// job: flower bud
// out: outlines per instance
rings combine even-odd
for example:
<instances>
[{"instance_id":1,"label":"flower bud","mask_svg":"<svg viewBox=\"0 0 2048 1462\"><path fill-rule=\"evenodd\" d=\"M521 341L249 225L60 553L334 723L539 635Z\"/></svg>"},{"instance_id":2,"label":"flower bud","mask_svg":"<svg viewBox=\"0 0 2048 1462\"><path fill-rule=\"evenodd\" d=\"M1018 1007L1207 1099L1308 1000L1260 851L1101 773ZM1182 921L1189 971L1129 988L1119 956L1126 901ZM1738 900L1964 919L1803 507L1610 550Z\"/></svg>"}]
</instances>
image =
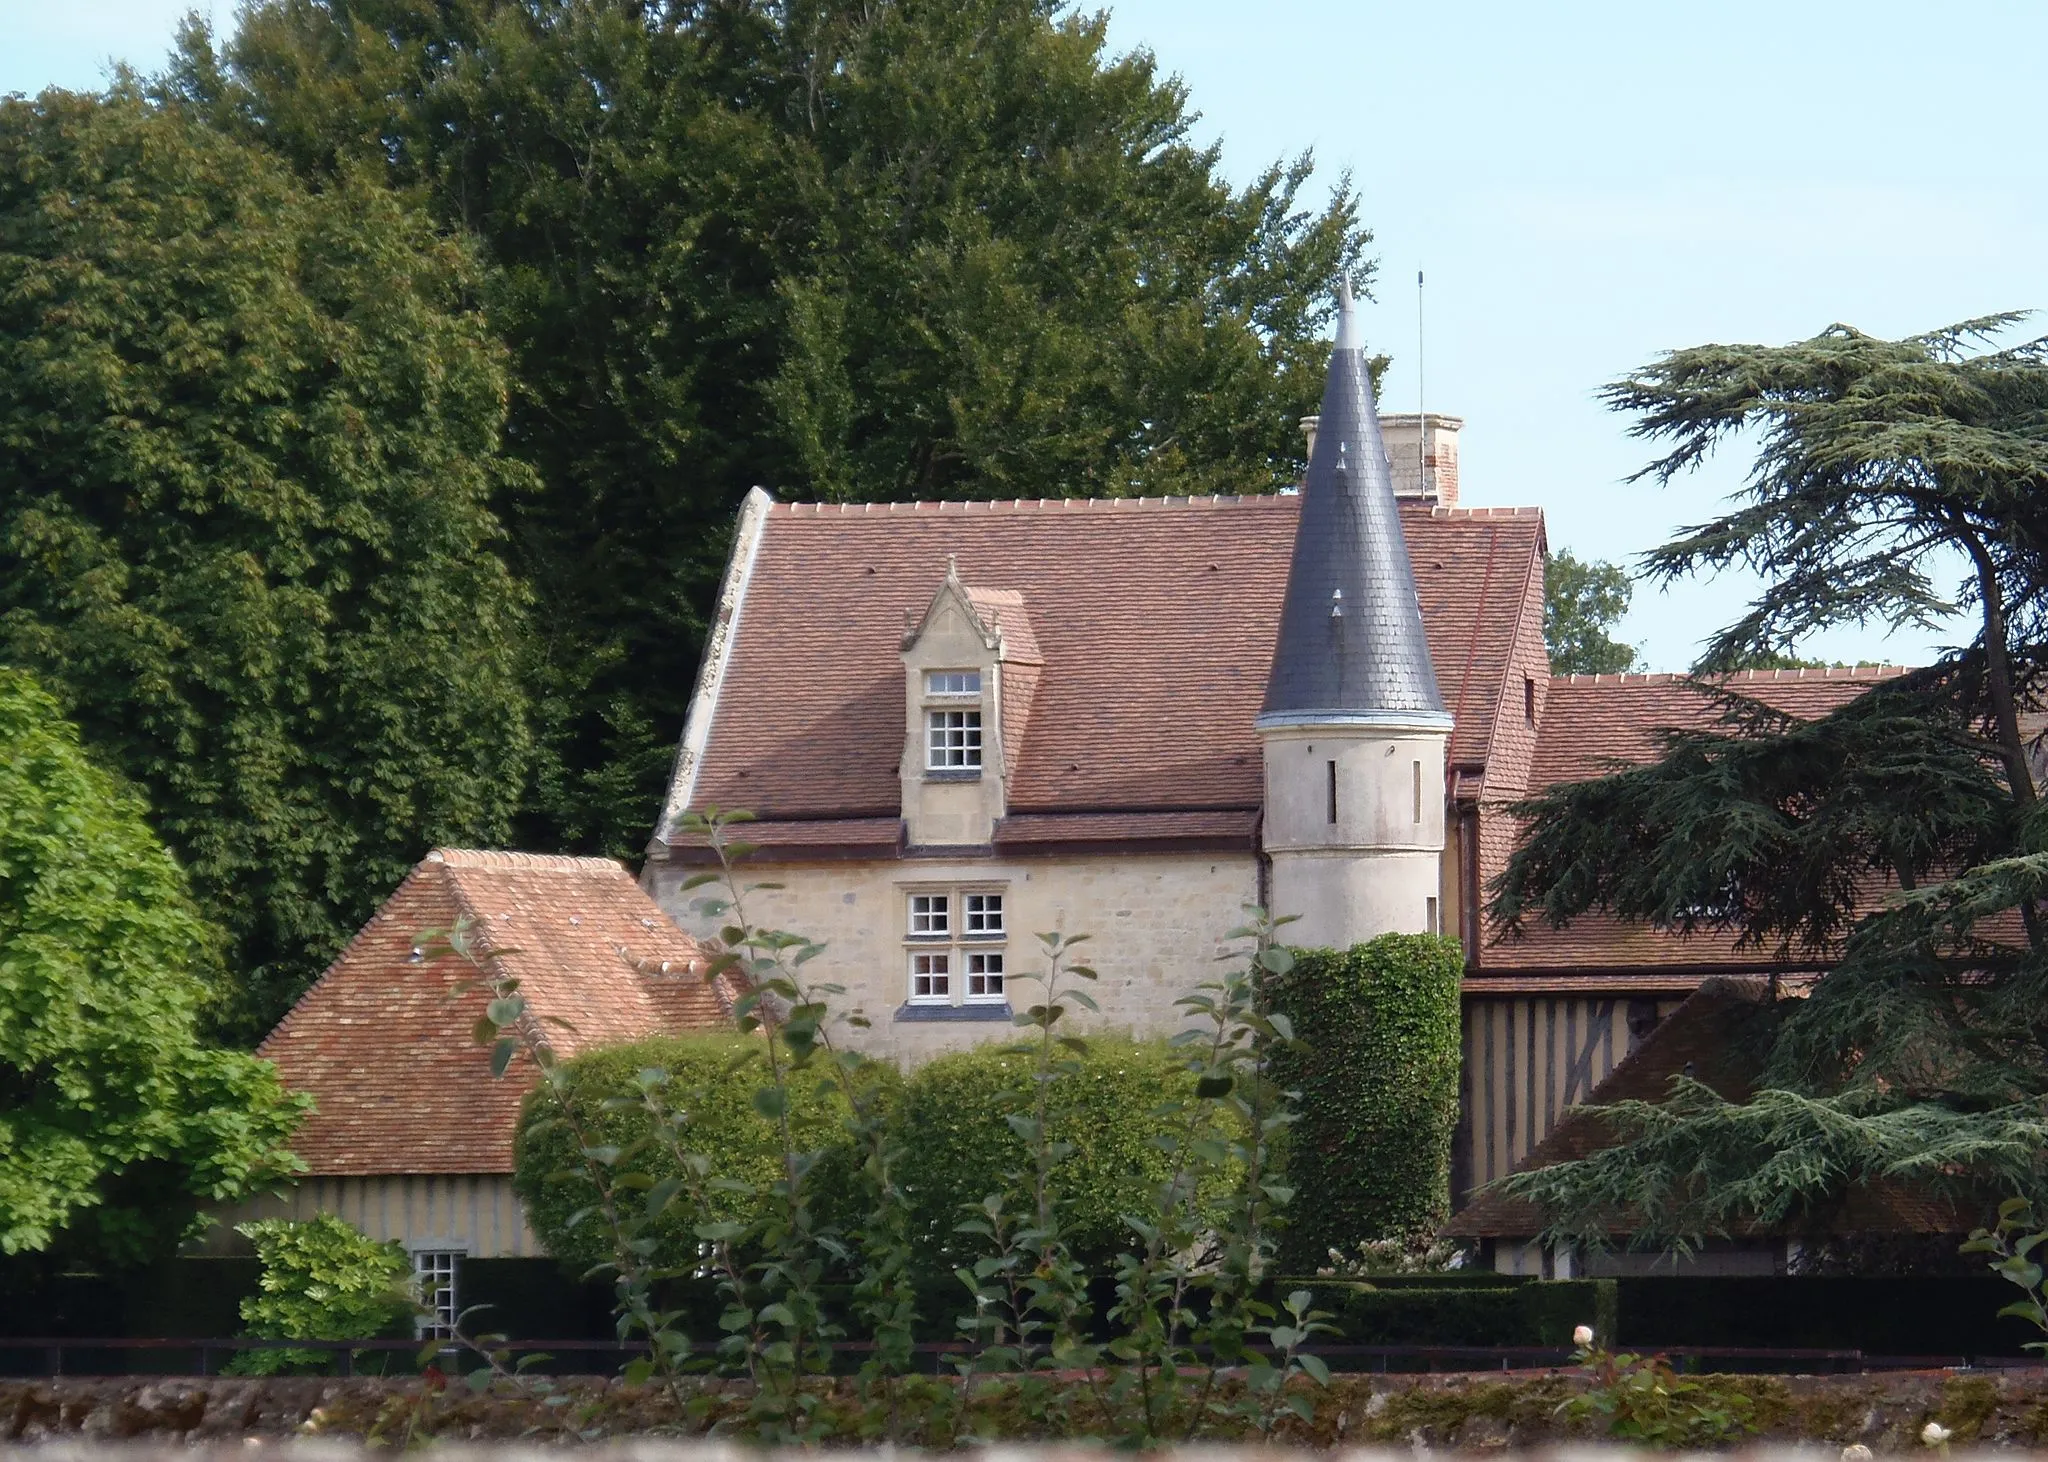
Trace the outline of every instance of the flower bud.
<instances>
[{"instance_id":1,"label":"flower bud","mask_svg":"<svg viewBox=\"0 0 2048 1462\"><path fill-rule=\"evenodd\" d=\"M1923 1428L1920 1434L1922 1442L1931 1447L1945 1444L1953 1434L1951 1430L1934 1421L1929 1421Z\"/></svg>"},{"instance_id":2,"label":"flower bud","mask_svg":"<svg viewBox=\"0 0 2048 1462\"><path fill-rule=\"evenodd\" d=\"M1593 1329L1589 1325L1581 1324L1575 1328L1572 1338L1575 1346L1581 1349L1588 1349L1592 1347L1595 1337Z\"/></svg>"}]
</instances>

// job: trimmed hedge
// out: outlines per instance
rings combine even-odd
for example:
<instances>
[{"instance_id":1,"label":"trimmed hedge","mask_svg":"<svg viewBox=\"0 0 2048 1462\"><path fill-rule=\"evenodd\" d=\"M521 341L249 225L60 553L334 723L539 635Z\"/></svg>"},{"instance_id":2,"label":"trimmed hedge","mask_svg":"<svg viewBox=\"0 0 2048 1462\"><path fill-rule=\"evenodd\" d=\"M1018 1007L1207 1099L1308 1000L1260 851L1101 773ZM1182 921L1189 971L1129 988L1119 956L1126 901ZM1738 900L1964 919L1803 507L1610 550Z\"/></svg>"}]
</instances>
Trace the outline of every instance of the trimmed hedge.
<instances>
[{"instance_id":1,"label":"trimmed hedge","mask_svg":"<svg viewBox=\"0 0 2048 1462\"><path fill-rule=\"evenodd\" d=\"M1343 1343L1373 1345L1514 1346L1570 1346L1574 1327L1588 1323L1610 1340L1618 1329L1617 1282L1610 1280L1428 1284L1380 1287L1370 1282L1333 1286L1326 1280L1301 1281L1314 1287L1317 1305L1329 1311Z\"/></svg>"},{"instance_id":2,"label":"trimmed hedge","mask_svg":"<svg viewBox=\"0 0 2048 1462\"><path fill-rule=\"evenodd\" d=\"M1061 1053L1081 1067L1054 1083L1048 1125L1054 1140L1073 1144L1074 1152L1056 1170L1068 1244L1083 1266L1105 1266L1133 1240L1121 1216L1153 1209L1156 1189L1169 1177L1169 1159L1154 1142L1174 1120L1155 1115L1162 1103L1192 1098L1194 1079L1181 1056L1162 1043L1090 1036L1085 1053ZM908 1077L900 1114L901 1174L921 1251L950 1267L980 1254L980 1238L956 1233L964 1206L1013 1187L1004 1174L1025 1170L1030 1161L1025 1145L1004 1119L1006 1093L1030 1091L1035 1058L991 1044L935 1058ZM1010 1201L1011 1212L1029 1212L1022 1195Z\"/></svg>"},{"instance_id":3,"label":"trimmed hedge","mask_svg":"<svg viewBox=\"0 0 2048 1462\"><path fill-rule=\"evenodd\" d=\"M1327 1264L1329 1249L1350 1252L1363 1241L1431 1232L1448 1217L1451 1143L1457 1115L1461 1053L1460 996L1463 956L1457 941L1440 936L1388 934L1346 950L1300 949L1289 973L1268 978L1267 991L1274 1007L1290 1018L1300 1043L1282 1050L1273 1067L1280 1085L1299 1091L1299 1119L1288 1136L1288 1173L1297 1196L1282 1244L1282 1264L1304 1272Z\"/></svg>"},{"instance_id":4,"label":"trimmed hedge","mask_svg":"<svg viewBox=\"0 0 2048 1462\"><path fill-rule=\"evenodd\" d=\"M753 1184L755 1193L720 1193L721 1217L749 1220L771 1201L766 1190L781 1174L781 1148L776 1126L755 1110L753 1093L769 1084L759 1036L713 1034L661 1037L592 1052L565 1063L570 1101L581 1125L600 1145L627 1147L649 1136L652 1120L639 1108L604 1109L607 1099L634 1096L637 1072L653 1067L669 1072L668 1101L689 1111L694 1137L691 1150L715 1156L717 1174ZM527 1099L517 1136L513 1182L536 1235L552 1257L582 1269L612 1259L612 1236L595 1215L571 1227L568 1220L596 1201L596 1189L584 1175L575 1136L565 1123L546 1123L555 1113L548 1089L538 1089ZM831 1220L847 1218L859 1164L844 1130L846 1104L819 1073L800 1076L791 1085L790 1122L800 1150L823 1153L813 1172L814 1211ZM656 1224L664 1262L682 1263L695 1253L697 1216L680 1200ZM675 1164L652 1144L625 1165L658 1180L675 1174ZM880 1062L865 1068L893 1089L902 1080L894 1068Z\"/></svg>"}]
</instances>

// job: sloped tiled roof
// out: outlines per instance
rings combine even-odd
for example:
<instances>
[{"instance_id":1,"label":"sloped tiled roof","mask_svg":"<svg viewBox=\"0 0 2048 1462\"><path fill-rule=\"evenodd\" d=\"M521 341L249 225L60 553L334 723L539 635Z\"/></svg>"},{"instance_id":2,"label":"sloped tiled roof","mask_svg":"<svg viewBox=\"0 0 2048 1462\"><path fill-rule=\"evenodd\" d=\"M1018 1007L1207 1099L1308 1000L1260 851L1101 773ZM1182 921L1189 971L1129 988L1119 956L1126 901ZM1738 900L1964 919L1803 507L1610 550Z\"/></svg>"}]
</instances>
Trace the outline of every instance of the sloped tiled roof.
<instances>
[{"instance_id":1,"label":"sloped tiled roof","mask_svg":"<svg viewBox=\"0 0 2048 1462\"><path fill-rule=\"evenodd\" d=\"M1712 726L1717 708L1687 676L1673 674L1563 675L1550 680L1528 778L1530 791L1605 775L1619 764L1644 764L1661 753L1660 731ZM1479 966L1486 975L1579 973L1593 969L1628 974L1684 966L1693 974L1811 968L1811 962L1778 960L1771 951L1740 947L1731 933L1703 929L1688 937L1594 913L1557 930L1531 918L1518 936L1492 936L1480 953ZM1903 671L1896 667L1867 666L1850 669L1755 671L1726 677L1728 688L1782 711L1807 718L1824 715ZM1505 836L1490 841L1481 877L1488 882L1504 868L1514 840ZM1490 811L1504 833L1514 825L1502 812Z\"/></svg>"},{"instance_id":2,"label":"sloped tiled roof","mask_svg":"<svg viewBox=\"0 0 2048 1462\"><path fill-rule=\"evenodd\" d=\"M962 583L1018 593L1045 666L1031 689L1029 722L1010 769L1008 804L1014 814L1257 810L1264 794L1260 744L1253 725L1264 697L1300 508L1298 495L1263 497L841 505L773 504L766 511L689 805L749 808L771 822L897 817L904 729L900 640L906 615L922 615L954 556ZM1542 580L1543 520L1536 510L1446 509L1403 503L1402 522L1442 699L1456 717L1449 751L1453 764L1485 763L1528 584Z\"/></svg>"},{"instance_id":3,"label":"sloped tiled roof","mask_svg":"<svg viewBox=\"0 0 2048 1462\"><path fill-rule=\"evenodd\" d=\"M415 955L421 934L469 920L480 948L497 951L536 1016L568 1021L574 1028L544 1027L559 1055L657 1034L732 1027L728 993L705 979L702 951L648 897L622 865L607 859L445 849L428 854L264 1042L259 1053L275 1063L286 1086L312 1095L318 1104L292 1144L313 1176L509 1172L518 1107L536 1075L523 1060L499 1080L490 1074L490 1053L471 1038L487 997L480 989L451 1000L453 987L477 972L452 954L431 961Z\"/></svg>"},{"instance_id":4,"label":"sloped tiled roof","mask_svg":"<svg viewBox=\"0 0 2048 1462\"><path fill-rule=\"evenodd\" d=\"M1660 731L1713 725L1716 709L1689 677L1676 674L1562 675L1553 679L1532 771L1532 783L1538 787L1601 776L1616 763L1644 763L1658 757ZM1877 684L1905 673L1899 666L1864 666L1854 668L1750 671L1731 675L1719 682L1732 691L1792 715L1813 719L1835 710Z\"/></svg>"},{"instance_id":5,"label":"sloped tiled roof","mask_svg":"<svg viewBox=\"0 0 2048 1462\"><path fill-rule=\"evenodd\" d=\"M1599 1108L1627 1101L1659 1102L1669 1096L1673 1080L1683 1073L1731 1101L1743 1101L1753 1092L1762 1044L1745 1034L1770 997L1770 982L1760 978L1714 978L1706 980L1591 1092L1585 1104L1572 1109L1517 1167L1519 1173L1588 1157L1614 1144L1614 1133ZM1976 1220L1942 1197L1886 1181L1855 1185L1803 1225L1788 1225L1784 1232L1813 1233L1944 1234L1968 1230ZM1495 1190L1483 1192L1444 1226L1443 1233L1459 1237L1528 1239L1542 1231L1544 1215L1534 1203ZM1627 1226L1617 1221L1612 1233L1626 1233Z\"/></svg>"}]
</instances>

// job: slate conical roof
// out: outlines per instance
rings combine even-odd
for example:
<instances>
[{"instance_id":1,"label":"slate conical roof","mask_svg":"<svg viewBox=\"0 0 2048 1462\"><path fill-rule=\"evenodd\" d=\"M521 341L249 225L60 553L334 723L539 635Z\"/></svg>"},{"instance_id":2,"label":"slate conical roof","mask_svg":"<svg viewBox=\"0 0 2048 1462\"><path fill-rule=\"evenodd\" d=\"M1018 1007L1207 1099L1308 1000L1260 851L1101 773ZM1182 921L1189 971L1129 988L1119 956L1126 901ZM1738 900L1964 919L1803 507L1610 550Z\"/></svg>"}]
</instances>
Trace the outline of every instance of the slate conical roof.
<instances>
[{"instance_id":1,"label":"slate conical roof","mask_svg":"<svg viewBox=\"0 0 2048 1462\"><path fill-rule=\"evenodd\" d=\"M1349 285L1340 283L1339 319L1313 451L1308 465L1277 645L1259 727L1326 722L1450 727L1433 671Z\"/></svg>"}]
</instances>

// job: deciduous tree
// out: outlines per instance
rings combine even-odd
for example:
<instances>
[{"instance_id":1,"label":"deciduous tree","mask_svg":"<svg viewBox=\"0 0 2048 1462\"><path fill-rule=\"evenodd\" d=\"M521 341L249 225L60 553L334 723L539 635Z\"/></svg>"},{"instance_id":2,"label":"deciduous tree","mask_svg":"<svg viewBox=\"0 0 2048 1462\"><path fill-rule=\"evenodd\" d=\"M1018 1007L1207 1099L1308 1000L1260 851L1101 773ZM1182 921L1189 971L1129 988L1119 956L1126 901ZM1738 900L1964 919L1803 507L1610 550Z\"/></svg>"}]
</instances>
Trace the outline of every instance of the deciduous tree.
<instances>
[{"instance_id":1,"label":"deciduous tree","mask_svg":"<svg viewBox=\"0 0 2048 1462\"><path fill-rule=\"evenodd\" d=\"M297 1169L286 1145L303 1105L283 1091L269 1062L200 1044L195 1031L202 1004L220 994L222 939L197 910L179 868L148 827L141 797L91 760L54 701L22 670L0 668L0 1254L53 1253L73 1262L130 1262L165 1254L190 1230L199 1204L237 1199Z\"/></svg>"},{"instance_id":2,"label":"deciduous tree","mask_svg":"<svg viewBox=\"0 0 2048 1462\"><path fill-rule=\"evenodd\" d=\"M1552 674L1612 674L1636 670L1639 658L1634 648L1611 637L1611 632L1628 610L1633 588L1625 569L1614 563L1579 559L1568 550L1559 550L1548 557L1545 567L1545 638Z\"/></svg>"},{"instance_id":3,"label":"deciduous tree","mask_svg":"<svg viewBox=\"0 0 2048 1462\"><path fill-rule=\"evenodd\" d=\"M1363 234L1345 185L1320 213L1302 206L1309 160L1274 165L1241 189L1222 180L1216 149L1193 142L1187 93L1145 54L1109 55L1104 20L1039 0L810 0L770 7L654 0L258 0L220 49L192 30L166 86L318 181L366 164L482 242L492 316L516 362L509 443L539 474L541 491L502 496L516 568L549 610L541 704L546 752L523 837L632 855L644 840L681 725L734 509L756 483L793 499L1001 498L1269 490L1293 479L1301 446L1294 424L1319 393L1328 302L1339 269L1360 270Z\"/></svg>"},{"instance_id":4,"label":"deciduous tree","mask_svg":"<svg viewBox=\"0 0 2048 1462\"><path fill-rule=\"evenodd\" d=\"M159 831L182 859L205 911L232 936L228 959L242 994L223 1014L240 1036L261 1035L427 846L505 838L527 774L522 593L494 552L502 536L489 504L531 481L500 449L508 393L500 353L474 303L471 253L382 185L345 170L312 191L269 152L230 139L189 113L120 89L102 99L59 93L0 103L0 657L36 669L98 755L146 790Z\"/></svg>"}]
</instances>

